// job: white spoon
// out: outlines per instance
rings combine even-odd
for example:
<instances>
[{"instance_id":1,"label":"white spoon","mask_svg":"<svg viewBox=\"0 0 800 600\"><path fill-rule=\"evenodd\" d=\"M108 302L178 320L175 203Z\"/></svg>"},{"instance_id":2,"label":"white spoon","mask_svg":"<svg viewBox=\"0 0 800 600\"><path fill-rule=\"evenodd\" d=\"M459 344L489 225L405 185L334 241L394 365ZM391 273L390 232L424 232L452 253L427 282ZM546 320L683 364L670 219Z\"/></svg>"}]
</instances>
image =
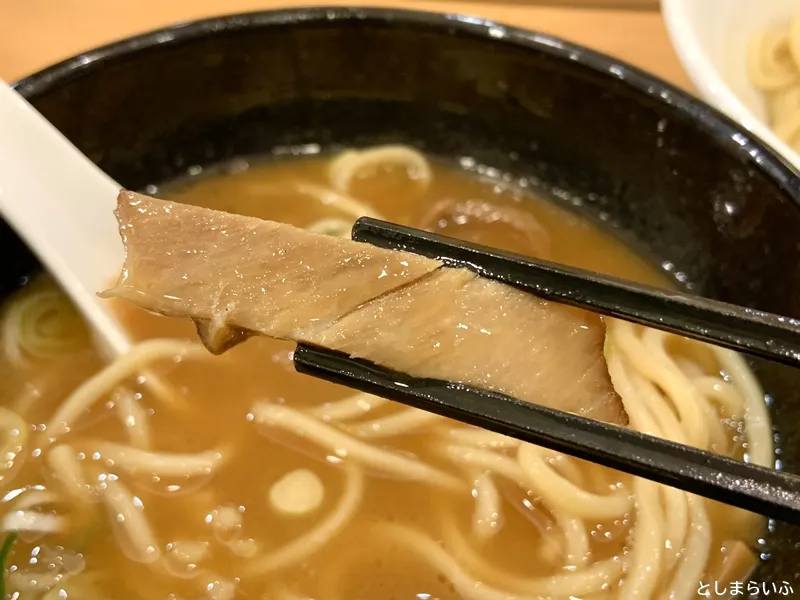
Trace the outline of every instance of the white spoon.
<instances>
[{"instance_id":1,"label":"white spoon","mask_svg":"<svg viewBox=\"0 0 800 600\"><path fill-rule=\"evenodd\" d=\"M104 347L113 357L126 353L131 346L130 339L103 301L96 296L97 292L107 288L123 261L123 249L113 211L120 186L93 164L21 96L0 79L0 214L17 232L70 297L90 324Z\"/></svg>"}]
</instances>

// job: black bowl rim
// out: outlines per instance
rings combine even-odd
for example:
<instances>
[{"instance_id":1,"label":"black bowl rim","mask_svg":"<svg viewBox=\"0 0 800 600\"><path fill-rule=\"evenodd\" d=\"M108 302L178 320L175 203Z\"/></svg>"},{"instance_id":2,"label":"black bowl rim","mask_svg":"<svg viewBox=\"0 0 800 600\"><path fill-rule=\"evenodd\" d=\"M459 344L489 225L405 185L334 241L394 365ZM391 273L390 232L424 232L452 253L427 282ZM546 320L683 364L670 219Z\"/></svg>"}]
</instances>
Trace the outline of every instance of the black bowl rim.
<instances>
[{"instance_id":1,"label":"black bowl rim","mask_svg":"<svg viewBox=\"0 0 800 600\"><path fill-rule=\"evenodd\" d=\"M450 33L479 37L499 45L517 46L576 63L598 76L623 82L633 89L677 110L680 116L695 123L701 130L734 155L740 155L745 163L771 180L800 208L800 173L784 158L764 142L731 119L706 103L653 75L618 59L548 34L508 25L484 18L454 13L441 13L390 8L318 6L248 12L183 22L127 38L83 52L31 75L12 85L25 99L33 100L50 89L138 51L162 45L178 44L199 37L219 35L238 30L251 30L308 23L363 21L424 27Z\"/></svg>"}]
</instances>

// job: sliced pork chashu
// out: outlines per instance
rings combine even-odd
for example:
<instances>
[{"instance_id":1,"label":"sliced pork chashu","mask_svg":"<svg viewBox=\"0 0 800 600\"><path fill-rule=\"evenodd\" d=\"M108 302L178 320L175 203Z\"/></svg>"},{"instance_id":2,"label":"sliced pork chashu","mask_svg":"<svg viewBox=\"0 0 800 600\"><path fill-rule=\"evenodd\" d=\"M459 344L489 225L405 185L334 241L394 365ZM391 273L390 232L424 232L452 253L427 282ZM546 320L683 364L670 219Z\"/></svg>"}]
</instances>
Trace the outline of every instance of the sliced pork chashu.
<instances>
[{"instance_id":1,"label":"sliced pork chashu","mask_svg":"<svg viewBox=\"0 0 800 600\"><path fill-rule=\"evenodd\" d=\"M478 276L466 270L443 267L439 261L329 236L318 235L287 225L150 198L130 192L119 194L117 215L127 255L117 285L102 295L126 299L149 311L194 319L205 345L217 353L253 334L309 343L341 351L411 375L458 382L612 423L628 423L621 401L614 391L603 356L604 326L596 315L541 300L514 288Z\"/></svg>"},{"instance_id":2,"label":"sliced pork chashu","mask_svg":"<svg viewBox=\"0 0 800 600\"><path fill-rule=\"evenodd\" d=\"M149 310L169 315L189 317L197 321L202 340L212 352L218 353L240 338L228 330L233 328L280 338L299 339L309 329L326 327L376 297L408 284L440 268L440 262L415 255L397 253L363 244L344 244L334 237L314 234L282 224L163 201L124 191L119 195L117 214L126 255L120 278L108 295L119 296Z\"/></svg>"}]
</instances>

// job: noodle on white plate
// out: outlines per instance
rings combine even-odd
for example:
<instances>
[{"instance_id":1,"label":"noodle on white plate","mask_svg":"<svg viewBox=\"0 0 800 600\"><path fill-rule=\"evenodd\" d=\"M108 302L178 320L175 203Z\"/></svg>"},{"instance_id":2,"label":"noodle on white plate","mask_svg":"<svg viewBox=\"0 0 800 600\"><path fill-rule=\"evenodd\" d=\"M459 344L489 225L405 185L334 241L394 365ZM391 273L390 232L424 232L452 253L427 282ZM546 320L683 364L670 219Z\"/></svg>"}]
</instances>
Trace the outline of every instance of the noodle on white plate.
<instances>
[{"instance_id":1,"label":"noodle on white plate","mask_svg":"<svg viewBox=\"0 0 800 600\"><path fill-rule=\"evenodd\" d=\"M764 94L767 102L768 121L776 136L795 150L800 152L800 11L786 25L759 30L751 37L747 50L747 72L751 83Z\"/></svg>"}]
</instances>

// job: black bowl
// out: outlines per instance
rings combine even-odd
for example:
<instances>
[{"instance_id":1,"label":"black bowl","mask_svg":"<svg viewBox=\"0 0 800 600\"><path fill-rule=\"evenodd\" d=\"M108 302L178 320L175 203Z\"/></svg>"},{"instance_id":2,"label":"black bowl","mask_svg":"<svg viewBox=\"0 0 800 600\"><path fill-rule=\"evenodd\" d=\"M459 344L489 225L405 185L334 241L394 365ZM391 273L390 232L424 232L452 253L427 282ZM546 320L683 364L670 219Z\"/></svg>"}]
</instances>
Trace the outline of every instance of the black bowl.
<instances>
[{"instance_id":1,"label":"black bowl","mask_svg":"<svg viewBox=\"0 0 800 600\"><path fill-rule=\"evenodd\" d=\"M223 17L174 27L107 46L66 61L22 81L15 87L79 148L126 188L140 189L183 176L189 166L220 163L237 156L267 154L276 147L362 145L391 141L408 142L444 159L470 155L479 162L538 183L539 191L603 224L685 285L706 296L800 318L800 178L783 160L719 113L667 84L621 62L558 39L473 18L391 10L314 8ZM800 439L791 423L800 421L800 375L787 368L761 363L753 364L767 391L776 399L772 407L782 467L800 472ZM759 547L765 559L758 580L794 582L800 578L800 530L775 522ZM0 231L3 264L0 270L0 294L38 267L30 253L7 227Z\"/></svg>"}]
</instances>

